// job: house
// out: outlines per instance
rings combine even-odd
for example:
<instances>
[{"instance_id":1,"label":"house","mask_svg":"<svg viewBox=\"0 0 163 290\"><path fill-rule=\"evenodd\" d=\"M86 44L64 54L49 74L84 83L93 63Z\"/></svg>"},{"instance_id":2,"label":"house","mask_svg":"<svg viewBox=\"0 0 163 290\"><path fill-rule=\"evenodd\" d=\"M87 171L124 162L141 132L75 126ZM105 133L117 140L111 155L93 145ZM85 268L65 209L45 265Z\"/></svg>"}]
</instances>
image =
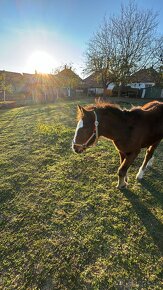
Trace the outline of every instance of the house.
<instances>
[{"instance_id":1,"label":"house","mask_svg":"<svg viewBox=\"0 0 163 290\"><path fill-rule=\"evenodd\" d=\"M7 100L12 98L12 96L21 94L22 84L23 80L23 76L21 73L6 71L4 70L0 70L0 80L1 80L3 84L3 88L1 87L0 95L0 99L4 99L4 95L5 95L5 99ZM7 89L7 88L11 87L9 88L11 89ZM5 87L6 89L4 89Z\"/></svg>"},{"instance_id":2,"label":"house","mask_svg":"<svg viewBox=\"0 0 163 290\"><path fill-rule=\"evenodd\" d=\"M52 101L57 98L56 89L56 83L54 75L50 74L37 74L39 73L31 74L23 73L24 78L24 82L25 92L26 96L31 99L35 102L41 102Z\"/></svg>"},{"instance_id":3,"label":"house","mask_svg":"<svg viewBox=\"0 0 163 290\"><path fill-rule=\"evenodd\" d=\"M121 86L121 96L136 97L140 97L142 98L151 96L151 97L156 94L157 94L158 97L160 94L160 92L156 92L157 91L159 90L157 88L154 90L155 85L158 83L159 78L159 74L156 70L152 68L147 68L149 69L144 68L136 72L130 76L129 76L128 80L128 84L125 86ZM112 90L113 95L117 95L118 93L119 87L114 85L113 83L108 86L108 90ZM153 93L155 90L155 93L154 95Z\"/></svg>"},{"instance_id":4,"label":"house","mask_svg":"<svg viewBox=\"0 0 163 290\"><path fill-rule=\"evenodd\" d=\"M104 90L103 85L100 79L99 74L100 73L92 73L92 74L83 80L83 87L86 91L87 89L87 94L93 95L97 95L97 94L99 95L104 93Z\"/></svg>"},{"instance_id":5,"label":"house","mask_svg":"<svg viewBox=\"0 0 163 290\"><path fill-rule=\"evenodd\" d=\"M130 81L131 82L127 85L130 86L132 88L139 89L143 89L154 86L157 82L158 78L158 73L155 69L151 68L146 69L145 67L144 69L142 69L133 74L129 77Z\"/></svg>"},{"instance_id":6,"label":"house","mask_svg":"<svg viewBox=\"0 0 163 290\"><path fill-rule=\"evenodd\" d=\"M59 96L64 97L71 97L75 95L77 90L81 91L82 87L82 80L72 69L72 68L65 65L63 70L59 71L56 75L54 75L55 82L55 86L58 90L58 92Z\"/></svg>"},{"instance_id":7,"label":"house","mask_svg":"<svg viewBox=\"0 0 163 290\"><path fill-rule=\"evenodd\" d=\"M159 74L156 70L151 67L151 68L146 69L146 68L140 70L131 76L131 81L133 81L129 84L127 85L130 86L132 88L138 89L140 91L139 96L140 94L141 98L158 98L162 97L162 88L158 86L155 85L158 83L159 83L159 78L160 78Z\"/></svg>"},{"instance_id":8,"label":"house","mask_svg":"<svg viewBox=\"0 0 163 290\"><path fill-rule=\"evenodd\" d=\"M83 91L82 83L82 79L73 71L71 67L65 66L63 70L60 71L56 74L41 74L37 73L33 74L27 73L19 73L4 71L0 71L0 77L5 80L5 85L10 85L12 88L11 92L5 91L6 100L31 100L35 102L53 101L59 97L71 97L75 96ZM4 100L4 93L1 89L0 94L0 99Z\"/></svg>"}]
</instances>

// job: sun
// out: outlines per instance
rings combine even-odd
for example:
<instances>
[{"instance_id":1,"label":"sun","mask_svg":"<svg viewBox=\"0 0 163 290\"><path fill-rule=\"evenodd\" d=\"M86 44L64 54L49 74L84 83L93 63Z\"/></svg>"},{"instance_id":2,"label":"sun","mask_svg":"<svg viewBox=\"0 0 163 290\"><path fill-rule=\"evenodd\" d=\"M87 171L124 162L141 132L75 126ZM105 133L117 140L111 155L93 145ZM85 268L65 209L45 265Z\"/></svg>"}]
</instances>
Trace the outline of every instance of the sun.
<instances>
[{"instance_id":1,"label":"sun","mask_svg":"<svg viewBox=\"0 0 163 290\"><path fill-rule=\"evenodd\" d=\"M29 57L27 61L26 70L28 72L32 72L32 73L36 71L39 73L51 73L53 69L57 67L57 64L54 58L48 53L44 51L34 51Z\"/></svg>"}]
</instances>

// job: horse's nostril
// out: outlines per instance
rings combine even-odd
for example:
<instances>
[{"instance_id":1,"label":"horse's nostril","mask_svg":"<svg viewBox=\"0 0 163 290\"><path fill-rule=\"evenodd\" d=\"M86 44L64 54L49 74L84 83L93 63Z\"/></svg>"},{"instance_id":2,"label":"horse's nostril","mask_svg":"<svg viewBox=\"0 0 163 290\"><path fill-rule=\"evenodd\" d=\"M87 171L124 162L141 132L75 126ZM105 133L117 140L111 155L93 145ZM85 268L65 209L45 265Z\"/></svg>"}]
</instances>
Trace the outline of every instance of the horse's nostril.
<instances>
[{"instance_id":1,"label":"horse's nostril","mask_svg":"<svg viewBox=\"0 0 163 290\"><path fill-rule=\"evenodd\" d=\"M83 149L79 148L78 147L75 151L77 152L75 153L82 153L83 151Z\"/></svg>"},{"instance_id":2,"label":"horse's nostril","mask_svg":"<svg viewBox=\"0 0 163 290\"><path fill-rule=\"evenodd\" d=\"M73 149L74 152L80 154L78 153L82 153L83 152L83 148L77 147L79 146L74 146Z\"/></svg>"},{"instance_id":3,"label":"horse's nostril","mask_svg":"<svg viewBox=\"0 0 163 290\"><path fill-rule=\"evenodd\" d=\"M82 149L78 150L77 154L78 153L83 153L83 151L85 150Z\"/></svg>"},{"instance_id":4,"label":"horse's nostril","mask_svg":"<svg viewBox=\"0 0 163 290\"><path fill-rule=\"evenodd\" d=\"M78 153L80 153L79 147L78 147L73 144L72 143L72 148L73 152Z\"/></svg>"}]
</instances>

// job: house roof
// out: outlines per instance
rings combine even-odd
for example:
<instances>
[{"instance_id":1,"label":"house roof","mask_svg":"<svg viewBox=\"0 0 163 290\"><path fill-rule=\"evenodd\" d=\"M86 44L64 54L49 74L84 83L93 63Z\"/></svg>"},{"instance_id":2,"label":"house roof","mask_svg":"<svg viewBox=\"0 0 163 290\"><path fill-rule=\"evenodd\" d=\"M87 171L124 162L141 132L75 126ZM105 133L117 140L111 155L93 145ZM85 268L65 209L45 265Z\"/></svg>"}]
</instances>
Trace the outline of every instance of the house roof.
<instances>
[{"instance_id":1,"label":"house roof","mask_svg":"<svg viewBox=\"0 0 163 290\"><path fill-rule=\"evenodd\" d=\"M152 68L144 69L146 68L142 69L133 74L130 78L130 81L140 83L148 83L152 82L152 83L156 82L157 78L158 78L158 74L156 70Z\"/></svg>"},{"instance_id":2,"label":"house roof","mask_svg":"<svg viewBox=\"0 0 163 290\"><path fill-rule=\"evenodd\" d=\"M0 75L5 75L5 78L8 80L19 80L23 78L23 75L21 73L13 72L2 70L0 70Z\"/></svg>"},{"instance_id":3,"label":"house roof","mask_svg":"<svg viewBox=\"0 0 163 290\"><path fill-rule=\"evenodd\" d=\"M79 81L83 81L82 80L71 68L72 67L68 68L67 67L66 65L64 68L64 69L59 72L55 75L55 77L64 79L75 78L79 80Z\"/></svg>"},{"instance_id":4,"label":"house roof","mask_svg":"<svg viewBox=\"0 0 163 290\"><path fill-rule=\"evenodd\" d=\"M65 66L63 70L54 75L55 74L38 74L22 73L13 72L2 70L0 70L0 75L4 74L7 81L11 83L22 81L24 84L25 85L32 84L40 82L45 84L49 83L47 84L57 87L58 87L64 84L63 83L67 84L71 83L75 81L77 83L82 84L82 80L72 69Z\"/></svg>"},{"instance_id":5,"label":"house roof","mask_svg":"<svg viewBox=\"0 0 163 290\"><path fill-rule=\"evenodd\" d=\"M83 84L85 87L98 88L103 88L102 82L101 82L99 73L95 72L96 73L93 73L89 76L83 80Z\"/></svg>"},{"instance_id":6,"label":"house roof","mask_svg":"<svg viewBox=\"0 0 163 290\"><path fill-rule=\"evenodd\" d=\"M4 70L0 70L0 74L5 73L3 74L14 76L22 76L22 74L17 72L13 72Z\"/></svg>"},{"instance_id":7,"label":"house roof","mask_svg":"<svg viewBox=\"0 0 163 290\"><path fill-rule=\"evenodd\" d=\"M71 66L69 69L66 65L63 70L59 71L55 76L54 74L54 81L56 84L56 86L61 86L65 85L66 86L71 86L71 85L76 83L76 84L80 85L82 84L82 80L71 68Z\"/></svg>"}]
</instances>

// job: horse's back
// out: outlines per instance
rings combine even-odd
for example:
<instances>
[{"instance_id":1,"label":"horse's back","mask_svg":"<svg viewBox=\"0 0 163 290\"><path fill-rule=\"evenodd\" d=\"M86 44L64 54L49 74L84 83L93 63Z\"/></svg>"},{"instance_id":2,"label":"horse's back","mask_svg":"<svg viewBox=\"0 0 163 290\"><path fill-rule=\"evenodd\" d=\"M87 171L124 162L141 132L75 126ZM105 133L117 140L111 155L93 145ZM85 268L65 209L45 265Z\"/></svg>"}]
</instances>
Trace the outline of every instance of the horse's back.
<instances>
[{"instance_id":1,"label":"horse's back","mask_svg":"<svg viewBox=\"0 0 163 290\"><path fill-rule=\"evenodd\" d=\"M163 102L154 101L148 103L141 107L136 107L131 110L127 112L127 111L124 112L126 119L126 135L128 139L128 143L132 144L131 148L132 147L136 147L140 146L141 148L150 146L159 140L163 138Z\"/></svg>"},{"instance_id":2,"label":"horse's back","mask_svg":"<svg viewBox=\"0 0 163 290\"><path fill-rule=\"evenodd\" d=\"M145 110L150 110L157 107L161 106L162 107L163 106L163 102L155 101L156 100L149 102L142 106L142 109Z\"/></svg>"}]
</instances>

